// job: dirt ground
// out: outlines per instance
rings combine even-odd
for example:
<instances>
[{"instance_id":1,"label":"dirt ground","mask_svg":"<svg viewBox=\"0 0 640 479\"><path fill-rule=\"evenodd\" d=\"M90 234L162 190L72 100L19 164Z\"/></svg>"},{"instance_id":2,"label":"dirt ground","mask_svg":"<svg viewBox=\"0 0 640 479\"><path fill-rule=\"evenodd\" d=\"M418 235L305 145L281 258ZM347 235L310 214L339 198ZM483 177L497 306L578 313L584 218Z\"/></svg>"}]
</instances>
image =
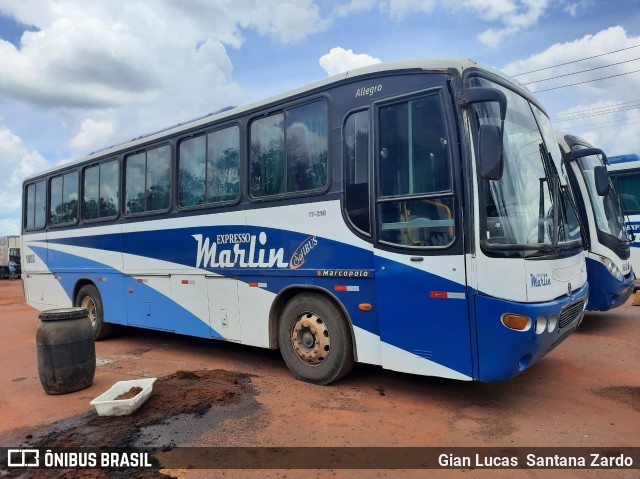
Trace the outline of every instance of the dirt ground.
<instances>
[{"instance_id":1,"label":"dirt ground","mask_svg":"<svg viewBox=\"0 0 640 479\"><path fill-rule=\"evenodd\" d=\"M491 384L462 382L400 374L360 364L343 380L326 388L293 380L277 352L126 327L113 338L96 343L97 367L92 387L73 393L55 396L44 393L38 378L35 338L39 312L24 305L20 281L0 281L0 326L4 340L0 353L0 447L39 445L50 448L61 444L110 446L121 445L165 447L184 446L276 446L375 447L379 446L498 447L640 447L640 308L628 304L611 312L588 314L579 330L541 361L512 380ZM380 477L482 477L639 478L640 470L355 470L333 469L329 463L326 470L167 470L143 477L203 478L208 477L292 478L329 477L359 478ZM136 415L126 418L99 418L88 403L116 382L141 377L158 377L150 400ZM86 477L84 473L64 477Z\"/></svg>"}]
</instances>

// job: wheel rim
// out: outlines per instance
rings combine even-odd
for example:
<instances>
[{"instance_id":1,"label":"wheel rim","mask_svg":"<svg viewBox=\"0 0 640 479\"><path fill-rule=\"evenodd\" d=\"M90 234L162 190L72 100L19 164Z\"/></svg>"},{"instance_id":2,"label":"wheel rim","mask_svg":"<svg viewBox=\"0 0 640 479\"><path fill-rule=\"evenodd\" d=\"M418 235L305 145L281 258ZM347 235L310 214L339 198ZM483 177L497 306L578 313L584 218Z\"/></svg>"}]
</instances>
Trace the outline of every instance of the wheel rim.
<instances>
[{"instance_id":1,"label":"wheel rim","mask_svg":"<svg viewBox=\"0 0 640 479\"><path fill-rule=\"evenodd\" d=\"M326 361L330 351L330 339L329 332L324 321L318 315L309 312L301 314L296 321L291 332L291 338L293 349L300 360L309 365L319 365Z\"/></svg>"},{"instance_id":2,"label":"wheel rim","mask_svg":"<svg viewBox=\"0 0 640 479\"><path fill-rule=\"evenodd\" d=\"M90 320L93 327L95 327L96 321L96 305L92 298L88 296L84 296L80 304L80 307L85 308L88 312L88 316Z\"/></svg>"}]
</instances>

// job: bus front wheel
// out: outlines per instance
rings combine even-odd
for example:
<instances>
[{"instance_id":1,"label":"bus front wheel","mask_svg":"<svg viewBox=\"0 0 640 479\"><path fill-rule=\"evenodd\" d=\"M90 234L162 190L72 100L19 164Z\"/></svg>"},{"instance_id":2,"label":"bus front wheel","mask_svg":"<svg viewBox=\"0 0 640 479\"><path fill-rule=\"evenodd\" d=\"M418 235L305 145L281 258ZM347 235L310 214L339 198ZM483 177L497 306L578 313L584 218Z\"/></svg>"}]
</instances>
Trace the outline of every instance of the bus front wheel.
<instances>
[{"instance_id":1,"label":"bus front wheel","mask_svg":"<svg viewBox=\"0 0 640 479\"><path fill-rule=\"evenodd\" d=\"M314 293L304 293L294 297L286 304L279 322L278 335L281 354L286 364L294 376L300 380L323 385L339 380L349 372L354 363L351 335L343 314L333 302L322 296Z\"/></svg>"},{"instance_id":2,"label":"bus front wheel","mask_svg":"<svg viewBox=\"0 0 640 479\"><path fill-rule=\"evenodd\" d=\"M109 323L105 323L103 319L103 304L100 294L95 286L89 284L82 287L77 294L75 304L80 307L87 309L94 333L94 339L97 340L103 339L111 335L114 329L114 325Z\"/></svg>"}]
</instances>

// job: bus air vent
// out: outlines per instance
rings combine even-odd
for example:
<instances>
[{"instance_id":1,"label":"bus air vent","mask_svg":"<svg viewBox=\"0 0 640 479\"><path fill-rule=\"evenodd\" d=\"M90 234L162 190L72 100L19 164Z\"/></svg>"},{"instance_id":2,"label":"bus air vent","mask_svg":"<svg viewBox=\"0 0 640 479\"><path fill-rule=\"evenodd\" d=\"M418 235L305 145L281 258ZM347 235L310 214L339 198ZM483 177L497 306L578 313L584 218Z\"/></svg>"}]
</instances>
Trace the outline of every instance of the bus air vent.
<instances>
[{"instance_id":1,"label":"bus air vent","mask_svg":"<svg viewBox=\"0 0 640 479\"><path fill-rule=\"evenodd\" d=\"M561 312L559 318L559 328L561 329L580 317L583 312L584 306L584 301L579 301L565 307Z\"/></svg>"}]
</instances>

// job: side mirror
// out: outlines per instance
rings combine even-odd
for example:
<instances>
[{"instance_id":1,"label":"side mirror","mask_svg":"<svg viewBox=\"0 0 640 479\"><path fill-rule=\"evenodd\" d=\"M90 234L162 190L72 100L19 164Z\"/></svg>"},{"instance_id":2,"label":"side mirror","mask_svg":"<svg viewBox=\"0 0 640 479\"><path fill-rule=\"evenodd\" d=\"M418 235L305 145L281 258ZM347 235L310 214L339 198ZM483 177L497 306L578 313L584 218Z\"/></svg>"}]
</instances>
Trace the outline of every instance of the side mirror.
<instances>
[{"instance_id":1,"label":"side mirror","mask_svg":"<svg viewBox=\"0 0 640 479\"><path fill-rule=\"evenodd\" d=\"M502 138L507 109L507 98L503 91L496 88L482 87L472 87L464 89L459 95L458 100L459 106L465 106L476 103L497 102L499 106L500 113L501 127L486 124L480 126L478 141L480 173L482 178L492 180L498 180L502 177L504 164L502 147L503 143Z\"/></svg>"},{"instance_id":2,"label":"side mirror","mask_svg":"<svg viewBox=\"0 0 640 479\"><path fill-rule=\"evenodd\" d=\"M470 87L461 92L458 97L459 106L466 106L473 103L496 102L499 104L501 122L504 122L506 117L507 105L507 97L502 91L496 88L482 87Z\"/></svg>"},{"instance_id":3,"label":"side mirror","mask_svg":"<svg viewBox=\"0 0 640 479\"><path fill-rule=\"evenodd\" d=\"M595 181L596 191L598 195L603 197L609 195L610 187L609 176L605 166L595 166L594 169L594 177Z\"/></svg>"},{"instance_id":4,"label":"side mirror","mask_svg":"<svg viewBox=\"0 0 640 479\"><path fill-rule=\"evenodd\" d=\"M608 164L608 159L605 153L601 149L597 148L584 148L582 149L574 150L570 152L567 156L568 161L573 161L580 158L593 155L600 155L602 160L602 164Z\"/></svg>"},{"instance_id":5,"label":"side mirror","mask_svg":"<svg viewBox=\"0 0 640 479\"><path fill-rule=\"evenodd\" d=\"M500 128L494 125L485 124L480 126L479 135L479 158L480 174L483 179L494 180L498 180L502 178L504 162L502 151L502 137Z\"/></svg>"}]
</instances>

